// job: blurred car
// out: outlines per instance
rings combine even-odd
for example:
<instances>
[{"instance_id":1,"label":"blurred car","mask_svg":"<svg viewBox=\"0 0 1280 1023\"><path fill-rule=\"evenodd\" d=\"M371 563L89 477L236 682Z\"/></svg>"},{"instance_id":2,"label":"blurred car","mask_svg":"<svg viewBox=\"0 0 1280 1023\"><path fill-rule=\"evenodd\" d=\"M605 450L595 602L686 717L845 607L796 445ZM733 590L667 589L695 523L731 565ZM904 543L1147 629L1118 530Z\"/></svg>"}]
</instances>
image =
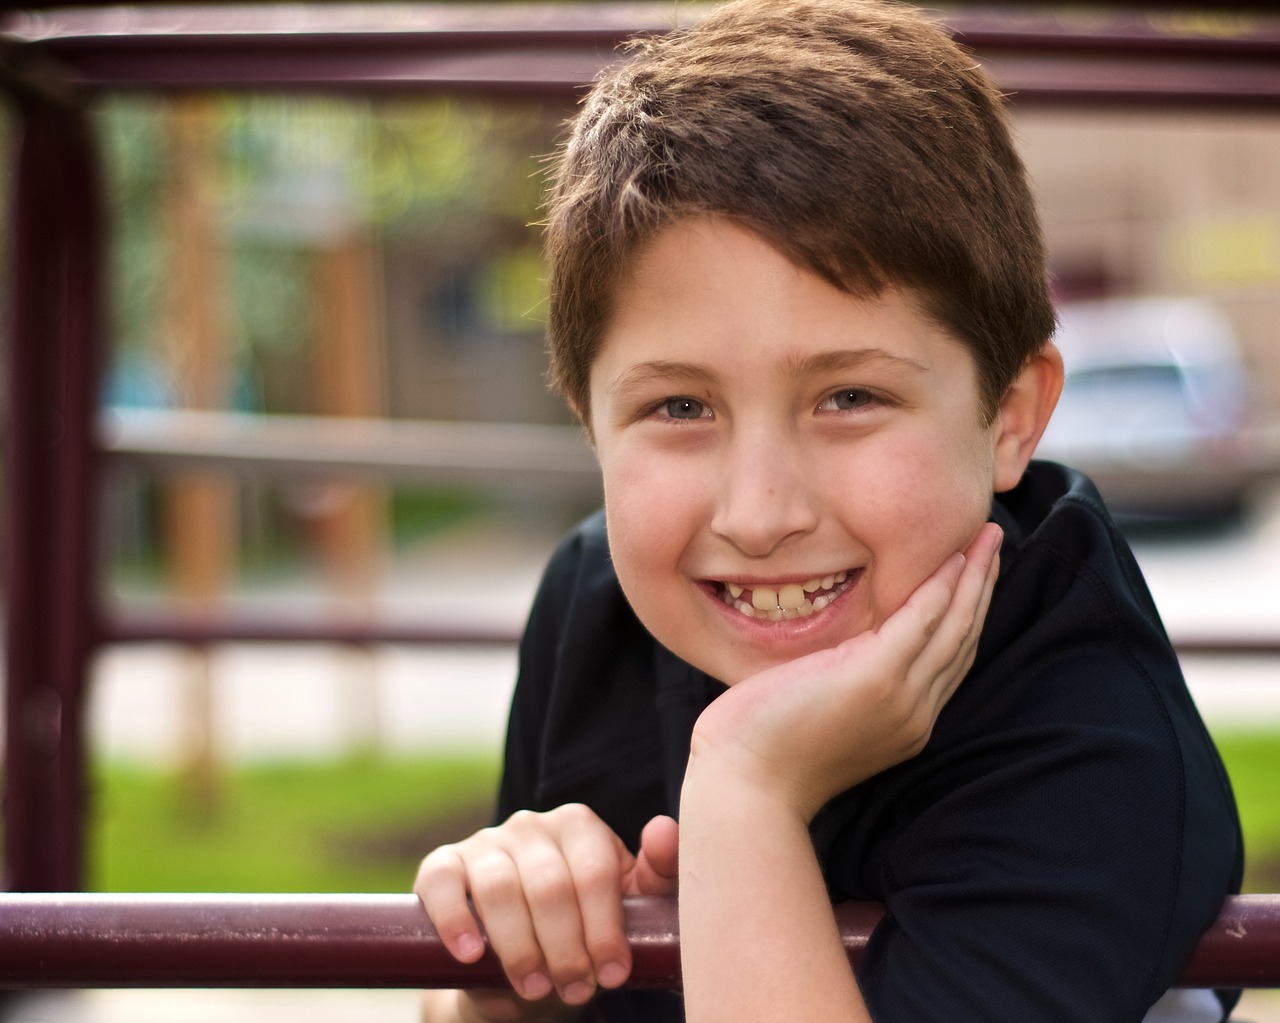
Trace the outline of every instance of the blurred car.
<instances>
[{"instance_id":1,"label":"blurred car","mask_svg":"<svg viewBox=\"0 0 1280 1023\"><path fill-rule=\"evenodd\" d=\"M1234 329L1220 310L1205 300L1151 297L1063 304L1056 338L1067 370L1062 395L1036 456L1066 463L1092 476L1110 506L1120 514L1139 517L1198 517L1238 512L1254 473L1248 437L1253 416L1248 375Z\"/></svg>"}]
</instances>

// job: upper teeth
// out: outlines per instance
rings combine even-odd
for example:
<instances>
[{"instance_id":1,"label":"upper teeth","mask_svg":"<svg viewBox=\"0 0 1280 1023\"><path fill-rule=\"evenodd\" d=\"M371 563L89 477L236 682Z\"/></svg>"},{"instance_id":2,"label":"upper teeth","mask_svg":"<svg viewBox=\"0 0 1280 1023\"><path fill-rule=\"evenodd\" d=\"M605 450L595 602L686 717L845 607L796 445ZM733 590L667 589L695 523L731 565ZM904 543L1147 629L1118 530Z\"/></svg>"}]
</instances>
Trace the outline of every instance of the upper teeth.
<instances>
[{"instance_id":1,"label":"upper teeth","mask_svg":"<svg viewBox=\"0 0 1280 1023\"><path fill-rule=\"evenodd\" d=\"M792 609L799 609L805 601L805 591L803 587L797 584L785 584L776 591L766 587L755 588L752 595L752 605L757 610L766 611L778 608L783 610Z\"/></svg>"},{"instance_id":2,"label":"upper teeth","mask_svg":"<svg viewBox=\"0 0 1280 1023\"><path fill-rule=\"evenodd\" d=\"M732 583L725 583L725 600L746 616L767 618L774 621L807 616L826 607L837 594L844 589L849 577L847 571L808 580L804 584L788 583L776 589L766 586L752 587L749 602L741 599L747 591L745 587ZM809 599L809 595L822 590L829 591L836 590Z\"/></svg>"}]
</instances>

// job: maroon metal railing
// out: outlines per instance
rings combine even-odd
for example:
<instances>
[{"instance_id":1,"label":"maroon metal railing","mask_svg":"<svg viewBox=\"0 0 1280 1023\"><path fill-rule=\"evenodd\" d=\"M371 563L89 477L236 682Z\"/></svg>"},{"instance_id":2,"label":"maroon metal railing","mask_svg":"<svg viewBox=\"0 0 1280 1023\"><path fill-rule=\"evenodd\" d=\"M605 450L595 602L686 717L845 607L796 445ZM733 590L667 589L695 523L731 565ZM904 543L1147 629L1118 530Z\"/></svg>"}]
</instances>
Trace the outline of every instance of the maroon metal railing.
<instances>
[{"instance_id":1,"label":"maroon metal railing","mask_svg":"<svg viewBox=\"0 0 1280 1023\"><path fill-rule=\"evenodd\" d=\"M82 720L88 663L93 646L97 571L95 552L98 459L92 445L106 320L103 301L102 206L94 134L84 109L48 86L47 76L33 74L11 82L15 121L8 272L11 279L8 314L4 540L6 681L5 805L5 886L36 890L78 887L85 810Z\"/></svg>"},{"instance_id":2,"label":"maroon metal railing","mask_svg":"<svg viewBox=\"0 0 1280 1023\"><path fill-rule=\"evenodd\" d=\"M9 31L54 59L82 86L92 89L172 90L193 88L387 92L437 89L564 98L566 90L587 83L622 38L640 31L659 32L670 24L674 9L667 5L576 4L569 8L547 5L515 16L508 6L478 3L452 8L430 5L413 8L364 5L279 8L265 3L247 13L243 7L121 12L48 11L11 19ZM1117 6L1115 10L1056 11L1046 6L1017 10L959 6L945 13L947 25L982 57L1017 102L1274 107L1280 102L1280 27L1274 17L1217 8L1197 16ZM696 17L696 6L682 16Z\"/></svg>"},{"instance_id":3,"label":"maroon metal railing","mask_svg":"<svg viewBox=\"0 0 1280 1023\"><path fill-rule=\"evenodd\" d=\"M76 895L0 895L0 987L311 987L396 988L493 987L506 983L496 959L490 953L474 965L459 964L448 954L417 899L411 895L318 896ZM1280 894L1229 898L1216 922L1202 938L1178 983L1186 987L1280 987ZM679 940L675 903L668 899L632 898L625 902L626 929L635 963L628 987L673 989L680 981ZM847 903L837 907L838 922L850 962L856 964L884 910L872 903Z\"/></svg>"},{"instance_id":4,"label":"maroon metal railing","mask_svg":"<svg viewBox=\"0 0 1280 1023\"><path fill-rule=\"evenodd\" d=\"M224 639L339 638L354 642L501 639L467 630L326 624L319 628L244 623L106 622L98 605L99 566L93 550L103 453L95 443L96 405L104 340L102 203L88 103L94 94L131 88L162 92L197 88L343 91L361 93L443 91L553 97L566 104L627 33L662 29L671 5L542 7L318 5L311 9L265 4L189 12L56 10L0 14L0 86L11 99L12 124L7 379L4 517L5 617L4 888L25 891L73 891L83 884L84 698L92 654L102 643L167 637L202 643ZM957 7L946 20L992 69L1017 103L1190 105L1280 110L1280 19L1273 15L1234 15L1215 5L1207 19L1138 15L1117 5L1084 18L1048 16L1039 8L1001 13ZM1251 651L1280 654L1280 642L1261 637L1246 644Z\"/></svg>"}]
</instances>

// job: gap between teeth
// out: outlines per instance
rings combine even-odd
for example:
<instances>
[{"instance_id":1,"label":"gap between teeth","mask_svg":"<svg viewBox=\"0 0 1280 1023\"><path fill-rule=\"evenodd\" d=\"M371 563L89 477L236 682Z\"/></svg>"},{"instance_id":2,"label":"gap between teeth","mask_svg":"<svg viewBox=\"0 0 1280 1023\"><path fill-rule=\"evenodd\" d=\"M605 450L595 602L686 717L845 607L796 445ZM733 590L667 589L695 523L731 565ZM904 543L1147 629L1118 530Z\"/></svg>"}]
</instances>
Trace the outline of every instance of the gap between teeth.
<instances>
[{"instance_id":1,"label":"gap between teeth","mask_svg":"<svg viewBox=\"0 0 1280 1023\"><path fill-rule=\"evenodd\" d=\"M786 584L775 591L767 586L752 589L750 602L741 599L746 591L743 587L728 582L725 586L724 600L745 616L777 621L805 617L823 609L848 585L849 573L842 572L807 581L803 584ZM809 599L809 595L820 590L830 591Z\"/></svg>"}]
</instances>

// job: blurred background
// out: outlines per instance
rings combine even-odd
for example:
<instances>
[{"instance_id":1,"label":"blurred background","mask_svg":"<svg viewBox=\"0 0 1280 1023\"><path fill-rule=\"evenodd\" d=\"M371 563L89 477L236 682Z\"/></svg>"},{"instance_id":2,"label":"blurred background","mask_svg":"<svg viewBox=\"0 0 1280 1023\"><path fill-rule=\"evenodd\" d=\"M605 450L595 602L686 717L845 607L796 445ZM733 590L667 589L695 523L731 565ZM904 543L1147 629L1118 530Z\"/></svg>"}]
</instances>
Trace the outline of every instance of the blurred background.
<instances>
[{"instance_id":1,"label":"blurred background","mask_svg":"<svg viewBox=\"0 0 1280 1023\"><path fill-rule=\"evenodd\" d=\"M105 647L96 659L87 707L91 789L86 885L100 891L406 891L423 853L486 822L496 779L518 633L543 564L559 536L598 500L589 454L543 379L543 288L537 227L542 167L572 106L565 100L449 96L358 98L267 93L97 94L91 110L108 188L109 354L100 397L102 442L110 452L99 526L103 605L126 618L175 609L188 616L483 625L491 640L432 647L409 643L130 643ZM1212 653L1218 641L1280 640L1280 174L1280 111L1020 107L1013 118L1042 209L1061 317L1069 386L1043 452L1093 473L1122 516L1174 640L1186 640L1185 670L1237 784L1249 847L1248 891L1280 891L1280 805L1271 792L1280 761L1280 655ZM488 435L500 446L515 437L545 438L558 466L540 482L517 474L448 468L449 457ZM333 437L335 461L429 449L431 466L325 474L296 453L330 436L316 417L350 420ZM0 104L0 137L11 144L17 123ZM369 420L391 420L402 432L366 433ZM177 456L219 447L225 461ZM283 450L274 470L254 459Z\"/></svg>"},{"instance_id":2,"label":"blurred background","mask_svg":"<svg viewBox=\"0 0 1280 1023\"><path fill-rule=\"evenodd\" d=\"M332 414L412 420L570 424L543 382L541 273L537 231L540 157L552 150L562 110L539 105L453 100L379 102L204 96L193 100L110 99L97 111L112 189L113 344L103 409L142 430L145 410L212 409L267 416ZM1070 371L1080 378L1093 348L1113 361L1067 397L1045 449L1093 473L1123 512L1174 635L1280 633L1280 538L1269 436L1280 394L1280 176L1280 132L1274 116L1030 112L1014 115L1049 235ZM593 494L444 485L376 485L352 479L177 476L126 462L111 473L103 526L109 600L128 609L177 599L309 614L336 610L401 618L482 618L518 629L542 563L560 533L593 506ZM194 866L164 851L162 865L111 852L114 842L149 829L110 823L131 804L112 790L140 779L114 771L136 761L178 769L207 743L217 784L206 828L238 784L223 768L247 762L462 751L489 764L497 752L513 664L510 650L286 650L226 646L195 655L161 647L109 651L94 689L94 741L105 776L95 882L109 888L249 885L249 878L171 874ZM189 708L184 691L205 673L216 676L209 699ZM309 888L318 883L282 868L264 885ZM210 855L212 869L247 869L258 857ZM404 828L423 821L410 785L393 782L407 799ZM405 859L378 882L399 889L412 863ZM296 853L255 825L249 830L284 856ZM1148 323L1134 323L1135 297L1144 300ZM1198 385L1209 391L1203 412L1192 405Z\"/></svg>"}]
</instances>

